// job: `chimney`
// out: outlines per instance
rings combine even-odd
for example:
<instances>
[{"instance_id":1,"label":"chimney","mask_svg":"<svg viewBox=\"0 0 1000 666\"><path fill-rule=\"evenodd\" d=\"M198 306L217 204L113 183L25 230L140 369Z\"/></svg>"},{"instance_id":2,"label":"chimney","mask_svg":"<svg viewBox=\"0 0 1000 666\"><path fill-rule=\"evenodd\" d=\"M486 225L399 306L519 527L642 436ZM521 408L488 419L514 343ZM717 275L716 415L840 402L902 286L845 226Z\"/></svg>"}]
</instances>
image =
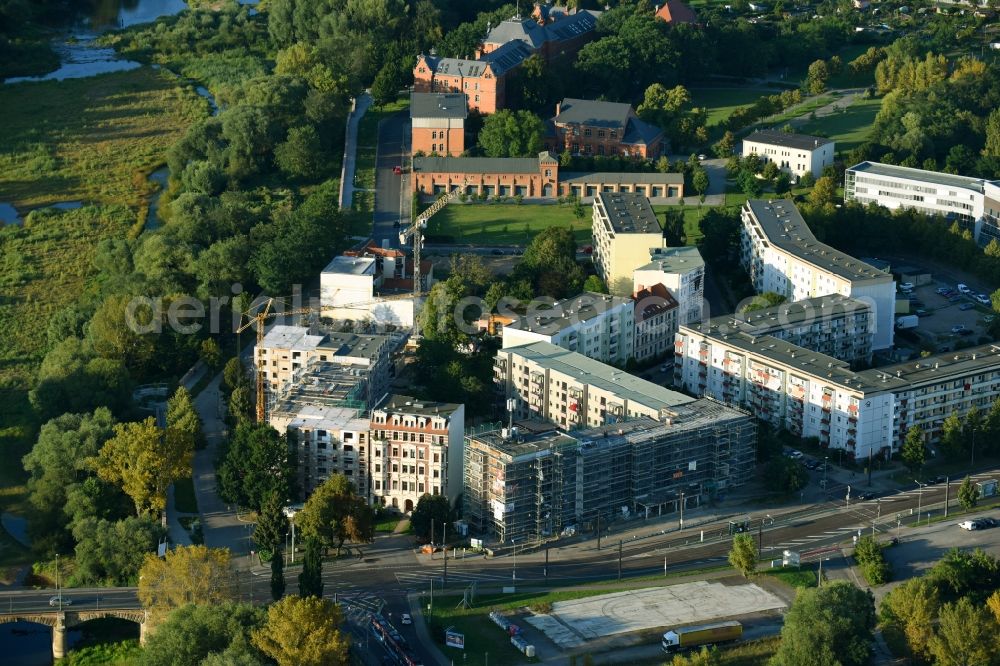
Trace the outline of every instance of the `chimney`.
<instances>
[{"instance_id":1,"label":"chimney","mask_svg":"<svg viewBox=\"0 0 1000 666\"><path fill-rule=\"evenodd\" d=\"M555 115L559 117L561 110L561 101L557 102L556 106Z\"/></svg>"}]
</instances>

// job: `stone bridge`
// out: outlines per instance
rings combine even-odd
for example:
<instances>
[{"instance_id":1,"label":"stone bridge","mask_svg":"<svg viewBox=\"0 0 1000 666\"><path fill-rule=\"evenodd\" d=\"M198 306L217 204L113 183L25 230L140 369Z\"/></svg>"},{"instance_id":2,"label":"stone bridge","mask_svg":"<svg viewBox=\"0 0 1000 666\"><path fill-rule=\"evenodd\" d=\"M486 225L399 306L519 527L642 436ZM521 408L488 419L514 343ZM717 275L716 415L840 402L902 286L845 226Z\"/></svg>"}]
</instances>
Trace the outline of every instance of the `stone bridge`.
<instances>
[{"instance_id":1,"label":"stone bridge","mask_svg":"<svg viewBox=\"0 0 1000 666\"><path fill-rule=\"evenodd\" d=\"M52 628L52 652L54 660L64 658L66 652L65 633L67 629L91 620L106 618L119 618L137 623L140 628L140 644L144 644L146 637L147 621L149 616L148 611L141 609L115 609L72 610L34 611L7 613L0 613L0 624L22 621L46 625Z\"/></svg>"}]
</instances>

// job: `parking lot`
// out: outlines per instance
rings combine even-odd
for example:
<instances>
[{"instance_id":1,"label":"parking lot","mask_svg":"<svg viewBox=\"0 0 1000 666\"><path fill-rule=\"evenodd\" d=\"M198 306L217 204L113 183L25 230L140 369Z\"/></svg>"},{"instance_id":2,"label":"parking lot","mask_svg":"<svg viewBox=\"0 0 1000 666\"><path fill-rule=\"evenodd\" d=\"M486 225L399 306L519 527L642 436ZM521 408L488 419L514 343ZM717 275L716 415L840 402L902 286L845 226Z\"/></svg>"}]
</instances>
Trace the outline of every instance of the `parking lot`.
<instances>
[{"instance_id":1,"label":"parking lot","mask_svg":"<svg viewBox=\"0 0 1000 666\"><path fill-rule=\"evenodd\" d=\"M919 314L919 326L915 329L908 329L909 332L918 336L935 351L952 351L960 340L967 345L979 343L981 337L988 335L983 317L992 315L992 307L978 303L974 300L975 294L983 293L970 288L970 294L961 294L957 292L956 285L943 283L935 280L929 284L915 287L912 291L910 314ZM899 342L905 344L907 336L904 331ZM958 325L970 333L955 332ZM941 294L944 289L951 289L953 293ZM904 315L898 313L897 318Z\"/></svg>"}]
</instances>

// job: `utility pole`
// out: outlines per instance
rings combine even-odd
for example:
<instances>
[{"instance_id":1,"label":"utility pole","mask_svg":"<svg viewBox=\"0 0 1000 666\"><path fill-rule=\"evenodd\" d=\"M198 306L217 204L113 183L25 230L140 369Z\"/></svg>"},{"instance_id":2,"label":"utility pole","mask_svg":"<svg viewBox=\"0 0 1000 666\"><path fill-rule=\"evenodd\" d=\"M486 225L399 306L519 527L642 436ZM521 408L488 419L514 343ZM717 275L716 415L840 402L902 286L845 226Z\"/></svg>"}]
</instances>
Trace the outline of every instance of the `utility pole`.
<instances>
[{"instance_id":1,"label":"utility pole","mask_svg":"<svg viewBox=\"0 0 1000 666\"><path fill-rule=\"evenodd\" d=\"M682 490L680 493L680 509L679 526L679 530L683 530L684 516L683 518L684 506L684 493Z\"/></svg>"},{"instance_id":2,"label":"utility pole","mask_svg":"<svg viewBox=\"0 0 1000 666\"><path fill-rule=\"evenodd\" d=\"M758 558L762 558L762 531L764 520L762 517L760 520L758 532Z\"/></svg>"},{"instance_id":3,"label":"utility pole","mask_svg":"<svg viewBox=\"0 0 1000 666\"><path fill-rule=\"evenodd\" d=\"M622 540L619 540L618 559L618 580L621 581L622 575L622 548L623 544Z\"/></svg>"},{"instance_id":4,"label":"utility pole","mask_svg":"<svg viewBox=\"0 0 1000 666\"><path fill-rule=\"evenodd\" d=\"M945 486L945 494L944 513L944 517L947 518L949 514L949 505L950 483L950 477L946 477Z\"/></svg>"},{"instance_id":5,"label":"utility pole","mask_svg":"<svg viewBox=\"0 0 1000 666\"><path fill-rule=\"evenodd\" d=\"M601 540L600 517L600 513L598 513L597 520L597 549L601 551Z\"/></svg>"},{"instance_id":6,"label":"utility pole","mask_svg":"<svg viewBox=\"0 0 1000 666\"><path fill-rule=\"evenodd\" d=\"M546 546L545 553L545 565L543 571L544 576L547 582L548 573L549 555L549 548L550 547Z\"/></svg>"}]
</instances>

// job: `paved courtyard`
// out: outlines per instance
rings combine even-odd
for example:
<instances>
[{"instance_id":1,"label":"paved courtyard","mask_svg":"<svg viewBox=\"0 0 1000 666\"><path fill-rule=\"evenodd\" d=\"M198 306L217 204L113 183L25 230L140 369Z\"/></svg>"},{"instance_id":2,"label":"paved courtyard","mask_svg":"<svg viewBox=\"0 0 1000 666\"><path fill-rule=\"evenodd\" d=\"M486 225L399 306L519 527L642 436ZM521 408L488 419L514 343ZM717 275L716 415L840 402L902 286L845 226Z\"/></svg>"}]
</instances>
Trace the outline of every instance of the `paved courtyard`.
<instances>
[{"instance_id":1,"label":"paved courtyard","mask_svg":"<svg viewBox=\"0 0 1000 666\"><path fill-rule=\"evenodd\" d=\"M572 648L597 638L655 628L690 624L786 608L784 601L754 584L727 585L714 581L700 581L664 587L647 588L554 603L551 613L531 616L525 620L562 648Z\"/></svg>"}]
</instances>

